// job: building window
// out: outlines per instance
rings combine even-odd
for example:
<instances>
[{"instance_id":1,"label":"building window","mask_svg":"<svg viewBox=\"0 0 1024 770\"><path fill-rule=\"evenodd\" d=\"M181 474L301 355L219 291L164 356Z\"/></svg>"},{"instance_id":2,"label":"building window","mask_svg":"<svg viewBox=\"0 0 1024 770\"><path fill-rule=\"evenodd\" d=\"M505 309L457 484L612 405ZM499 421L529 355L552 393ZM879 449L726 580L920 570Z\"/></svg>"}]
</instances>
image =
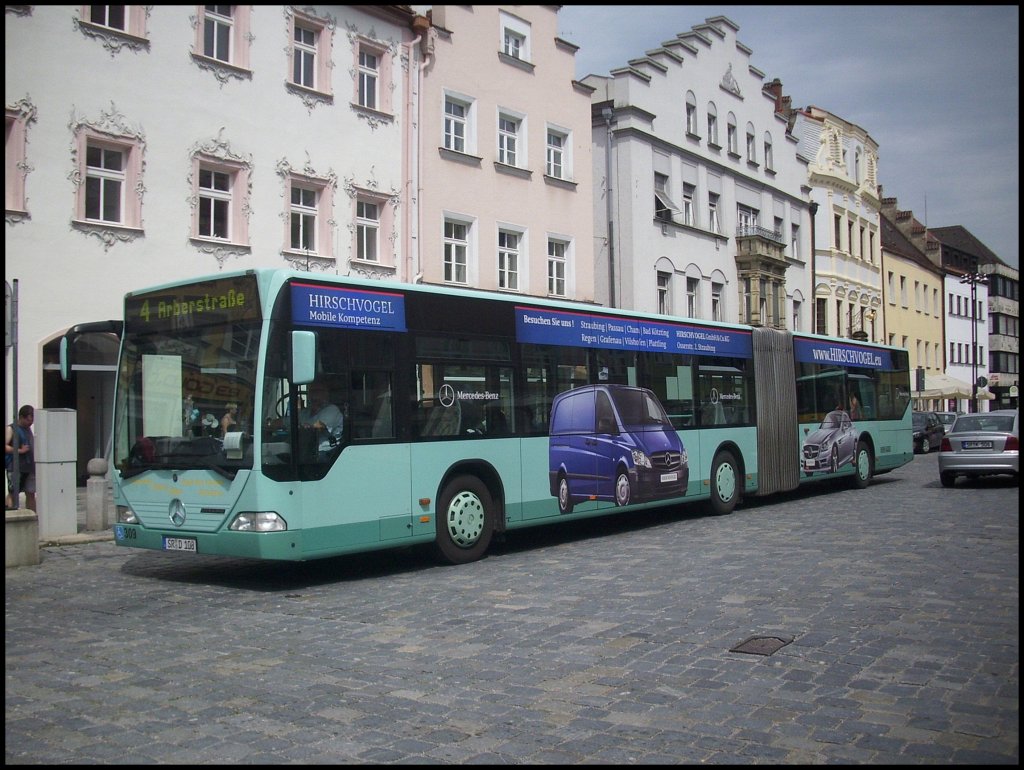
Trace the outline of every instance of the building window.
<instances>
[{"instance_id":1,"label":"building window","mask_svg":"<svg viewBox=\"0 0 1024 770\"><path fill-rule=\"evenodd\" d=\"M498 162L510 166L517 166L521 121L508 115L499 115L498 124Z\"/></svg>"},{"instance_id":2,"label":"building window","mask_svg":"<svg viewBox=\"0 0 1024 770\"><path fill-rule=\"evenodd\" d=\"M519 17L499 10L499 27L500 33L499 44L501 53L510 58L519 61L527 62L531 61L530 38L530 24Z\"/></svg>"},{"instance_id":3,"label":"building window","mask_svg":"<svg viewBox=\"0 0 1024 770\"><path fill-rule=\"evenodd\" d=\"M290 227L290 248L299 251L316 253L317 249L317 190L293 183L291 188Z\"/></svg>"},{"instance_id":4,"label":"building window","mask_svg":"<svg viewBox=\"0 0 1024 770\"><path fill-rule=\"evenodd\" d=\"M727 118L727 151L732 154L738 156L738 135L736 119L734 115L730 112Z\"/></svg>"},{"instance_id":5,"label":"building window","mask_svg":"<svg viewBox=\"0 0 1024 770\"><path fill-rule=\"evenodd\" d=\"M548 292L550 296L566 297L567 252L568 245L565 241L548 238Z\"/></svg>"},{"instance_id":6,"label":"building window","mask_svg":"<svg viewBox=\"0 0 1024 770\"><path fill-rule=\"evenodd\" d=\"M655 218L664 222L672 222L672 211L677 210L670 198L668 189L669 179L667 175L655 172L655 194L654 198Z\"/></svg>"},{"instance_id":7,"label":"building window","mask_svg":"<svg viewBox=\"0 0 1024 770\"><path fill-rule=\"evenodd\" d=\"M559 179L567 179L572 178L567 165L568 135L564 132L549 127L547 131L546 164L546 174L551 177Z\"/></svg>"},{"instance_id":8,"label":"building window","mask_svg":"<svg viewBox=\"0 0 1024 770\"><path fill-rule=\"evenodd\" d=\"M87 6L89 14L89 21L94 24L122 31L127 31L127 25L126 12L127 6L121 5L93 5Z\"/></svg>"},{"instance_id":9,"label":"building window","mask_svg":"<svg viewBox=\"0 0 1024 770\"><path fill-rule=\"evenodd\" d=\"M759 221L759 211L742 204L738 204L737 209L738 234L750 234L758 227Z\"/></svg>"},{"instance_id":10,"label":"building window","mask_svg":"<svg viewBox=\"0 0 1024 770\"><path fill-rule=\"evenodd\" d=\"M794 298L792 308L792 331L800 331L802 328L801 319L802 303Z\"/></svg>"},{"instance_id":11,"label":"building window","mask_svg":"<svg viewBox=\"0 0 1024 770\"><path fill-rule=\"evenodd\" d=\"M854 155L853 180L856 184L859 184L861 180L861 153L860 148L856 148Z\"/></svg>"},{"instance_id":12,"label":"building window","mask_svg":"<svg viewBox=\"0 0 1024 770\"><path fill-rule=\"evenodd\" d=\"M293 59L293 82L312 89L316 87L316 31L296 24L294 28L293 37L294 42L292 55Z\"/></svg>"},{"instance_id":13,"label":"building window","mask_svg":"<svg viewBox=\"0 0 1024 770\"><path fill-rule=\"evenodd\" d=\"M697 136L697 110L696 99L693 92L688 91L686 95L686 132L688 135Z\"/></svg>"},{"instance_id":14,"label":"building window","mask_svg":"<svg viewBox=\"0 0 1024 770\"><path fill-rule=\"evenodd\" d=\"M192 233L194 238L227 241L236 244L248 244L248 233L246 211L248 207L248 180L249 168L243 164L202 155L194 155L192 180L194 208ZM289 191L287 201L291 200Z\"/></svg>"},{"instance_id":15,"label":"building window","mask_svg":"<svg viewBox=\"0 0 1024 770\"><path fill-rule=\"evenodd\" d=\"M379 204L369 201L357 199L356 206L356 259L375 262L379 260L378 245L380 223Z\"/></svg>"},{"instance_id":16,"label":"building window","mask_svg":"<svg viewBox=\"0 0 1024 770\"><path fill-rule=\"evenodd\" d=\"M900 303L903 308L908 308L907 281L905 276L900 276L899 280L900 288Z\"/></svg>"},{"instance_id":17,"label":"building window","mask_svg":"<svg viewBox=\"0 0 1024 770\"><path fill-rule=\"evenodd\" d=\"M449 97L445 99L444 145L446 149L462 153L467 152L466 140L467 136L467 124L469 105Z\"/></svg>"},{"instance_id":18,"label":"building window","mask_svg":"<svg viewBox=\"0 0 1024 770\"><path fill-rule=\"evenodd\" d=\"M203 52L205 56L225 62L231 62L231 42L234 22L232 17L233 7L229 5L206 5L203 22L204 32L204 41Z\"/></svg>"},{"instance_id":19,"label":"building window","mask_svg":"<svg viewBox=\"0 0 1024 770\"><path fill-rule=\"evenodd\" d=\"M657 276L658 308L658 312L664 315L668 315L672 313L671 294L671 274L666 272L658 271Z\"/></svg>"},{"instance_id":20,"label":"building window","mask_svg":"<svg viewBox=\"0 0 1024 770\"><path fill-rule=\"evenodd\" d=\"M519 287L519 266L520 246L522 234L499 229L498 236L498 287L503 290L518 291Z\"/></svg>"},{"instance_id":21,"label":"building window","mask_svg":"<svg viewBox=\"0 0 1024 770\"><path fill-rule=\"evenodd\" d=\"M524 58L522 54L526 40L525 36L519 34L510 29L506 28L504 31L504 44L503 49L505 54L509 57L522 60Z\"/></svg>"},{"instance_id":22,"label":"building window","mask_svg":"<svg viewBox=\"0 0 1024 770\"><path fill-rule=\"evenodd\" d=\"M698 306L698 300L699 278L686 277L686 296L687 302L686 313L688 317L693 318L699 317Z\"/></svg>"},{"instance_id":23,"label":"building window","mask_svg":"<svg viewBox=\"0 0 1024 770\"><path fill-rule=\"evenodd\" d=\"M469 226L465 223L446 219L444 223L444 282L463 284L468 283L468 234Z\"/></svg>"},{"instance_id":24,"label":"building window","mask_svg":"<svg viewBox=\"0 0 1024 770\"><path fill-rule=\"evenodd\" d=\"M683 219L685 224L691 226L696 226L694 210L694 201L695 185L683 184Z\"/></svg>"},{"instance_id":25,"label":"building window","mask_svg":"<svg viewBox=\"0 0 1024 770\"><path fill-rule=\"evenodd\" d=\"M791 226L791 257L794 259L801 259L800 240L800 229L798 224L792 223Z\"/></svg>"},{"instance_id":26,"label":"building window","mask_svg":"<svg viewBox=\"0 0 1024 770\"><path fill-rule=\"evenodd\" d=\"M714 193L709 193L709 228L712 232L721 233L721 225L719 219L719 195Z\"/></svg>"},{"instance_id":27,"label":"building window","mask_svg":"<svg viewBox=\"0 0 1024 770\"><path fill-rule=\"evenodd\" d=\"M888 296L889 304L895 305L895 277L891 270L888 274L887 282L888 288Z\"/></svg>"},{"instance_id":28,"label":"building window","mask_svg":"<svg viewBox=\"0 0 1024 770\"><path fill-rule=\"evenodd\" d=\"M195 50L204 58L242 69L248 69L251 40L249 33L251 6L213 5L199 6L199 13Z\"/></svg>"},{"instance_id":29,"label":"building window","mask_svg":"<svg viewBox=\"0 0 1024 770\"><path fill-rule=\"evenodd\" d=\"M286 164L281 164L278 171L284 178L284 193L286 204L283 216L286 225L283 251L292 255L301 254L306 256L315 255L322 258L334 258L331 215L333 204L334 179L317 178L306 174L294 174Z\"/></svg>"},{"instance_id":30,"label":"building window","mask_svg":"<svg viewBox=\"0 0 1024 770\"><path fill-rule=\"evenodd\" d=\"M712 283L711 298L711 310L712 320L719 321L724 321L723 293L725 287L720 283Z\"/></svg>"},{"instance_id":31,"label":"building window","mask_svg":"<svg viewBox=\"0 0 1024 770\"><path fill-rule=\"evenodd\" d=\"M821 335L827 335L827 298L816 298L815 303L815 320L814 318L815 333Z\"/></svg>"},{"instance_id":32,"label":"building window","mask_svg":"<svg viewBox=\"0 0 1024 770\"><path fill-rule=\"evenodd\" d=\"M773 149L772 138L770 132L766 132L764 136L764 160L765 168L770 171L774 171L773 158Z\"/></svg>"},{"instance_id":33,"label":"building window","mask_svg":"<svg viewBox=\"0 0 1024 770\"><path fill-rule=\"evenodd\" d=\"M841 240L842 234L842 216L838 214L834 214L834 249L838 251L842 250Z\"/></svg>"},{"instance_id":34,"label":"building window","mask_svg":"<svg viewBox=\"0 0 1024 770\"><path fill-rule=\"evenodd\" d=\"M232 202L232 176L228 171L202 166L199 171L199 204L197 233L200 237L226 240L230 239L231 206Z\"/></svg>"},{"instance_id":35,"label":"building window","mask_svg":"<svg viewBox=\"0 0 1024 770\"><path fill-rule=\"evenodd\" d=\"M140 142L126 142L95 134L83 132L79 135L80 171L82 182L79 188L76 204L76 217L79 221L141 228L141 201L138 192L141 188L141 163L142 147Z\"/></svg>"},{"instance_id":36,"label":"building window","mask_svg":"<svg viewBox=\"0 0 1024 770\"><path fill-rule=\"evenodd\" d=\"M376 54L360 49L358 67L358 105L370 109L377 109L378 101L377 96L379 77L379 58Z\"/></svg>"},{"instance_id":37,"label":"building window","mask_svg":"<svg viewBox=\"0 0 1024 770\"><path fill-rule=\"evenodd\" d=\"M126 178L126 153L118 149L99 146L90 143L87 150L86 161L85 202L85 220L119 224L123 223L122 210L124 189Z\"/></svg>"},{"instance_id":38,"label":"building window","mask_svg":"<svg viewBox=\"0 0 1024 770\"><path fill-rule=\"evenodd\" d=\"M748 123L746 131L746 160L751 163L756 163L756 149L754 129L752 123Z\"/></svg>"},{"instance_id":39,"label":"building window","mask_svg":"<svg viewBox=\"0 0 1024 770\"><path fill-rule=\"evenodd\" d=\"M707 109L707 139L709 146L718 147L718 133L717 110L714 102L709 102Z\"/></svg>"}]
</instances>

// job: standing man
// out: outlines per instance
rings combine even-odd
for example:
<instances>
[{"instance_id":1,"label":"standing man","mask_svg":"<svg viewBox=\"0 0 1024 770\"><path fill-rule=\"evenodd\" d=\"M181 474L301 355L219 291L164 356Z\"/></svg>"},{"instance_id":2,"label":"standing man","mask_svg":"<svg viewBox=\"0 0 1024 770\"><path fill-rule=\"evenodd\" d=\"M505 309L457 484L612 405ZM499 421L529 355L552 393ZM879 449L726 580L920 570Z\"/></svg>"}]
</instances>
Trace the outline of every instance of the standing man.
<instances>
[{"instance_id":1,"label":"standing man","mask_svg":"<svg viewBox=\"0 0 1024 770\"><path fill-rule=\"evenodd\" d=\"M26 508L36 511L36 480L34 464L34 437L32 430L34 419L34 408L26 403L19 409L17 422L7 425L5 431L5 467L8 479L8 493L6 497L6 509L13 509L16 502L13 498L14 480L13 470L15 430L17 430L19 477L18 490L26 493Z\"/></svg>"}]
</instances>

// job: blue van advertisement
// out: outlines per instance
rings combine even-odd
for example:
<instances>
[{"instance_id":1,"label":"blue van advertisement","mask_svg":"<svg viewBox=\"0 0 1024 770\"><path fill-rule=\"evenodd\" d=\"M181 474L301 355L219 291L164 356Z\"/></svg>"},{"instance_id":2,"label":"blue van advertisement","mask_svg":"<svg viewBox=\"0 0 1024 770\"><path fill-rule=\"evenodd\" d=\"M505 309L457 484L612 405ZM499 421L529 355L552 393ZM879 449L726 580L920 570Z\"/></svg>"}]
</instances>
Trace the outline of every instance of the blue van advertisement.
<instances>
[{"instance_id":1,"label":"blue van advertisement","mask_svg":"<svg viewBox=\"0 0 1024 770\"><path fill-rule=\"evenodd\" d=\"M549 477L551 494L557 498L560 513L571 513L575 504L590 500L612 501L618 506L682 496L686 493L689 473L687 452L657 396L649 389L623 385L602 384L584 386L558 394L552 404L549 437Z\"/></svg>"}]
</instances>

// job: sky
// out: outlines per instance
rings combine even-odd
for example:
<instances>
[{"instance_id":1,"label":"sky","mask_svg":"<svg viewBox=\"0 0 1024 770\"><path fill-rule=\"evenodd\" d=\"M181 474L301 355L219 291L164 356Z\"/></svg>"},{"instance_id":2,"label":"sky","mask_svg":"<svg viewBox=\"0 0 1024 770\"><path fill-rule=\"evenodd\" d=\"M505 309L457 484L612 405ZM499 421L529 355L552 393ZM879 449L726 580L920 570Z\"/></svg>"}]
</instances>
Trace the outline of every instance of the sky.
<instances>
[{"instance_id":1,"label":"sky","mask_svg":"<svg viewBox=\"0 0 1024 770\"><path fill-rule=\"evenodd\" d=\"M1008 265L1019 268L1019 6L728 6L665 5L601 6L563 5L558 14L559 37L577 46L576 77L605 74L714 16L726 16L739 27L738 40L752 51L750 63L765 75L765 83L779 77L794 107L818 106L864 129L879 145L878 177L885 197L896 197L899 210L911 210L917 220L931 227L963 226Z\"/></svg>"}]
</instances>

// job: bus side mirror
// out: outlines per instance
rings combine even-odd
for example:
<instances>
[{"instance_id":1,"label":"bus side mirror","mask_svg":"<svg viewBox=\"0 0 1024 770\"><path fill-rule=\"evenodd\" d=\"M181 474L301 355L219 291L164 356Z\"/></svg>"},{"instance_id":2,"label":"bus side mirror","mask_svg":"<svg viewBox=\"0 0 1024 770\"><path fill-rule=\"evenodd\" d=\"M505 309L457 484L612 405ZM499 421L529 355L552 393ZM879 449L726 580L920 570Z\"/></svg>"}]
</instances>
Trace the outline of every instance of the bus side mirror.
<instances>
[{"instance_id":1,"label":"bus side mirror","mask_svg":"<svg viewBox=\"0 0 1024 770\"><path fill-rule=\"evenodd\" d=\"M316 336L314 332L306 331L293 331L291 335L292 348L291 377L291 383L298 385L310 383L315 379L316 371Z\"/></svg>"},{"instance_id":2,"label":"bus side mirror","mask_svg":"<svg viewBox=\"0 0 1024 770\"><path fill-rule=\"evenodd\" d=\"M63 381L69 381L71 373L71 364L69 354L69 343L67 337L65 336L61 338L59 348L59 356L60 374Z\"/></svg>"}]
</instances>

